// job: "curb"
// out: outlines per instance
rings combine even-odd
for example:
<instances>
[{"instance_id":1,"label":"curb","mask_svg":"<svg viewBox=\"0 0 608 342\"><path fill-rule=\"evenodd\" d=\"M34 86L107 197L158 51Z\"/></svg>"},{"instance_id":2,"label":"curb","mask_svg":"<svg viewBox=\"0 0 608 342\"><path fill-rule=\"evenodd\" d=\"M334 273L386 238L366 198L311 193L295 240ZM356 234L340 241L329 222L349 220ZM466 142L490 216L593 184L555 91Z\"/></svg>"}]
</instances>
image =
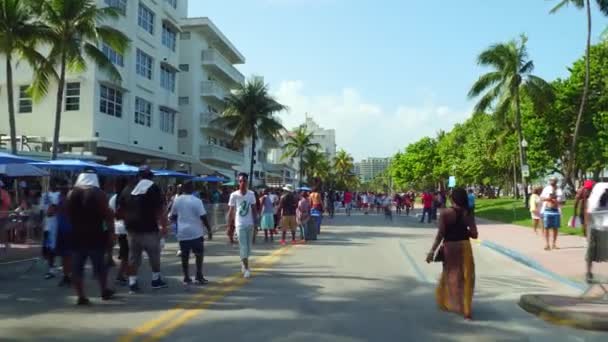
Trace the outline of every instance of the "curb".
<instances>
[{"instance_id":1,"label":"curb","mask_svg":"<svg viewBox=\"0 0 608 342\"><path fill-rule=\"evenodd\" d=\"M541 295L522 295L518 304L524 310L554 324L563 325L589 330L595 330L608 331L608 317L603 317L595 315L591 311L591 313L574 312L547 304L541 299Z\"/></svg>"},{"instance_id":2,"label":"curb","mask_svg":"<svg viewBox=\"0 0 608 342\"><path fill-rule=\"evenodd\" d=\"M536 261L526 256L521 253L503 246L487 240L475 240L479 245L486 247L506 256L521 264L531 268L549 278L568 286L580 291L584 291L588 288L584 283L571 280L546 269Z\"/></svg>"}]
</instances>

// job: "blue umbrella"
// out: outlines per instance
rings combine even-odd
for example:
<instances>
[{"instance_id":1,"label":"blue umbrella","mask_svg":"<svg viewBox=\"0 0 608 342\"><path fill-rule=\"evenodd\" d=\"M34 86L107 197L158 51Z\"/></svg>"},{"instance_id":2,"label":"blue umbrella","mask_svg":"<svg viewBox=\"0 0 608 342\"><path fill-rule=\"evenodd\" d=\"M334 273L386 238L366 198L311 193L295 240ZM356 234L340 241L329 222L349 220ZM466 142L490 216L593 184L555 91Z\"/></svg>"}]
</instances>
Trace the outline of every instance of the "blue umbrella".
<instances>
[{"instance_id":1,"label":"blue umbrella","mask_svg":"<svg viewBox=\"0 0 608 342\"><path fill-rule=\"evenodd\" d=\"M159 177L164 177L183 178L194 178L194 176L180 172L169 170L164 170L160 169L162 170L152 170L154 176Z\"/></svg>"},{"instance_id":2,"label":"blue umbrella","mask_svg":"<svg viewBox=\"0 0 608 342\"><path fill-rule=\"evenodd\" d=\"M312 189L308 187L304 186L303 187L299 187L295 189L298 191L312 191Z\"/></svg>"},{"instance_id":3,"label":"blue umbrella","mask_svg":"<svg viewBox=\"0 0 608 342\"><path fill-rule=\"evenodd\" d=\"M123 164L111 165L108 167L126 174L134 175L138 173L139 169L139 167L126 164L122 163Z\"/></svg>"},{"instance_id":4,"label":"blue umbrella","mask_svg":"<svg viewBox=\"0 0 608 342\"><path fill-rule=\"evenodd\" d=\"M76 172L81 171L86 168L93 168L98 174L105 175L124 175L124 173L120 171L110 168L110 167L92 162L89 162L76 159L67 159L63 160L52 160L48 162L41 162L29 163L42 168L56 170L68 171L72 171Z\"/></svg>"},{"instance_id":5,"label":"blue umbrella","mask_svg":"<svg viewBox=\"0 0 608 342\"><path fill-rule=\"evenodd\" d=\"M39 162L39 160L23 157L7 153L1 152L0 153L0 164L24 164L28 163Z\"/></svg>"},{"instance_id":6,"label":"blue umbrella","mask_svg":"<svg viewBox=\"0 0 608 342\"><path fill-rule=\"evenodd\" d=\"M195 181L205 182L216 183L225 182L226 180L227 179L215 176L207 176L205 177L196 177L192 180Z\"/></svg>"}]
</instances>

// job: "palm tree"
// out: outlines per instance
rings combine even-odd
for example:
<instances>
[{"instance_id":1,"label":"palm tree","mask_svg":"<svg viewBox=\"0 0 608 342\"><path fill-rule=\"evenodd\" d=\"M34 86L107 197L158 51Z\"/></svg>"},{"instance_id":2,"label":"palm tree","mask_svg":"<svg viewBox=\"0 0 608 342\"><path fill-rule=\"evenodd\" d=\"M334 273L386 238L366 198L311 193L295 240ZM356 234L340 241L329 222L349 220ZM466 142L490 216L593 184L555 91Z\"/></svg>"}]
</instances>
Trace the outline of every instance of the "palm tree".
<instances>
[{"instance_id":1,"label":"palm tree","mask_svg":"<svg viewBox=\"0 0 608 342\"><path fill-rule=\"evenodd\" d=\"M22 59L27 60L32 67L44 57L35 50L36 43L44 39L49 33L44 26L33 17L31 9L25 1L15 0L0 0L0 54L6 55L6 67L7 87L8 107L11 149L11 153L17 154L16 133L16 122L15 118L12 58L17 56L17 60Z\"/></svg>"},{"instance_id":2,"label":"palm tree","mask_svg":"<svg viewBox=\"0 0 608 342\"><path fill-rule=\"evenodd\" d=\"M252 144L251 148L250 175L251 182L253 182L253 171L255 162L256 140L261 138L270 143L276 143L280 140L281 132L286 130L274 115L288 108L276 101L268 92L268 88L260 79L254 78L238 86L239 87L225 99L226 107L221 116L213 120L211 124L223 127L230 131L234 132L234 141L241 144L247 139L251 139Z\"/></svg>"},{"instance_id":3,"label":"palm tree","mask_svg":"<svg viewBox=\"0 0 608 342\"><path fill-rule=\"evenodd\" d=\"M304 155L310 151L319 149L321 145L312 141L313 137L313 133L307 131L305 126L301 126L287 138L287 142L282 146L285 151L281 159L292 158L299 158L299 181L301 187L304 173L304 166L303 159Z\"/></svg>"},{"instance_id":4,"label":"palm tree","mask_svg":"<svg viewBox=\"0 0 608 342\"><path fill-rule=\"evenodd\" d=\"M586 9L587 25L586 51L585 54L585 79L582 97L576 120L572 143L570 151L570 160L566 169L566 179L571 180L575 170L577 143L581 122L588 95L590 78L590 57L591 41L592 27L591 4L591 0L559 0L559 3L549 12L552 14L556 13L562 8L570 4L574 5L577 9ZM608 15L608 0L595 0L600 10L603 14Z\"/></svg>"},{"instance_id":5,"label":"palm tree","mask_svg":"<svg viewBox=\"0 0 608 342\"><path fill-rule=\"evenodd\" d=\"M79 72L85 71L87 67L86 57L92 61L95 65L106 72L112 80L118 82L122 80L120 73L112 63L97 46L103 41L119 53L124 54L129 44L129 38L118 30L111 27L97 24L107 18L118 18L119 12L113 7L97 8L95 0L34 0L34 7L37 14L44 23L50 28L49 43L51 49L46 61L40 65L37 70L32 88L32 94L35 100L47 94L50 77L56 79L58 84L55 114L55 120L51 158L56 160L58 149L66 71ZM58 67L60 72L55 72Z\"/></svg>"},{"instance_id":6,"label":"palm tree","mask_svg":"<svg viewBox=\"0 0 608 342\"><path fill-rule=\"evenodd\" d=\"M498 122L504 122L507 115L512 110L515 114L515 128L518 138L520 166L525 165L526 159L525 152L521 143L523 139L521 119L521 95L526 94L538 109L543 109L553 97L553 92L551 87L546 81L539 77L531 74L534 68L534 63L529 58L526 45L527 39L526 35L521 35L520 40L512 40L506 43L499 43L491 46L480 54L478 58L478 64L492 68L493 70L481 76L474 84L468 94L469 98L475 98L484 93L474 108L475 112L485 112L493 105L495 116ZM527 199L527 186L526 179L522 176L522 181Z\"/></svg>"},{"instance_id":7,"label":"palm tree","mask_svg":"<svg viewBox=\"0 0 608 342\"><path fill-rule=\"evenodd\" d=\"M305 152L304 157L302 162L303 164L302 169L305 170L306 175L312 178L317 178L322 181L326 181L329 177L331 169L330 163L326 155L322 152L317 149L310 149Z\"/></svg>"},{"instance_id":8,"label":"palm tree","mask_svg":"<svg viewBox=\"0 0 608 342\"><path fill-rule=\"evenodd\" d=\"M335 171L336 179L337 183L342 186L347 187L352 183L355 177L353 173L354 164L354 160L352 156L345 151L344 149L339 150L334 158L333 165Z\"/></svg>"}]
</instances>

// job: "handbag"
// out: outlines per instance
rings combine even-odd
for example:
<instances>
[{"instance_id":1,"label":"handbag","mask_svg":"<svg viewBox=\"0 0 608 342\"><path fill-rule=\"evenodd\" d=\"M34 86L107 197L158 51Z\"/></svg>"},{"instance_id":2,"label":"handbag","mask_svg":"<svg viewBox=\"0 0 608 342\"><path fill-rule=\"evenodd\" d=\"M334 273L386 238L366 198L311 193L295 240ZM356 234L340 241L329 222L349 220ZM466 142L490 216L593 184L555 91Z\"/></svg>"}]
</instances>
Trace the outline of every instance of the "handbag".
<instances>
[{"instance_id":1,"label":"handbag","mask_svg":"<svg viewBox=\"0 0 608 342\"><path fill-rule=\"evenodd\" d=\"M445 246L441 245L436 252L436 253L433 259L433 262L444 262L445 258L444 253L444 247Z\"/></svg>"}]
</instances>

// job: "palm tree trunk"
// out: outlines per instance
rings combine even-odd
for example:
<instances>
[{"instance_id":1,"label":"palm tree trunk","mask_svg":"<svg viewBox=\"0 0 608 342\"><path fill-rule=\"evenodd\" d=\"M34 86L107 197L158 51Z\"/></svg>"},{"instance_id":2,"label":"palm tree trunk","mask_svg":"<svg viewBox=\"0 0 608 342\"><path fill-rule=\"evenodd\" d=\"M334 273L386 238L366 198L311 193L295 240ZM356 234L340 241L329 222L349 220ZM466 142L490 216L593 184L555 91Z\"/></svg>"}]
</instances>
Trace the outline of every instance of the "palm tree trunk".
<instances>
[{"instance_id":1,"label":"palm tree trunk","mask_svg":"<svg viewBox=\"0 0 608 342\"><path fill-rule=\"evenodd\" d=\"M520 164L520 171L522 171L526 161L525 153L524 149L522 145L523 137L521 119L521 113L519 91L519 87L515 92L516 117L516 128L518 136L518 145ZM524 201L527 208L528 203L527 201L528 195L528 190L526 177L524 177L522 172L521 177L524 190Z\"/></svg>"},{"instance_id":2,"label":"palm tree trunk","mask_svg":"<svg viewBox=\"0 0 608 342\"><path fill-rule=\"evenodd\" d=\"M299 186L302 187L303 185L303 173L304 175L303 168L303 152L300 152L299 157Z\"/></svg>"},{"instance_id":3,"label":"palm tree trunk","mask_svg":"<svg viewBox=\"0 0 608 342\"><path fill-rule=\"evenodd\" d=\"M10 134L11 154L17 154L16 129L15 114L14 101L14 97L13 80L11 62L11 54L7 52L6 57L6 64L7 84L8 108L9 118Z\"/></svg>"},{"instance_id":4,"label":"palm tree trunk","mask_svg":"<svg viewBox=\"0 0 608 342\"><path fill-rule=\"evenodd\" d=\"M65 53L62 57L61 63L60 76L58 84L56 105L55 122L51 154L51 160L56 160L58 152L59 139L61 120L62 109L63 103L63 95L65 82L66 62Z\"/></svg>"},{"instance_id":5,"label":"palm tree trunk","mask_svg":"<svg viewBox=\"0 0 608 342\"><path fill-rule=\"evenodd\" d=\"M250 167L250 172L249 176L250 182L250 187L253 188L255 176L254 178L254 166L256 162L255 160L256 142L256 136L255 129L253 129L252 140Z\"/></svg>"},{"instance_id":6,"label":"palm tree trunk","mask_svg":"<svg viewBox=\"0 0 608 342\"><path fill-rule=\"evenodd\" d=\"M586 50L585 73L585 82L581 102L577 116L570 154L570 162L568 167L566 176L568 183L574 184L573 176L576 163L576 158L577 142L582 118L588 95L590 78L590 56L591 40L592 22L590 4L590 0L586 0L587 22L587 35Z\"/></svg>"}]
</instances>

